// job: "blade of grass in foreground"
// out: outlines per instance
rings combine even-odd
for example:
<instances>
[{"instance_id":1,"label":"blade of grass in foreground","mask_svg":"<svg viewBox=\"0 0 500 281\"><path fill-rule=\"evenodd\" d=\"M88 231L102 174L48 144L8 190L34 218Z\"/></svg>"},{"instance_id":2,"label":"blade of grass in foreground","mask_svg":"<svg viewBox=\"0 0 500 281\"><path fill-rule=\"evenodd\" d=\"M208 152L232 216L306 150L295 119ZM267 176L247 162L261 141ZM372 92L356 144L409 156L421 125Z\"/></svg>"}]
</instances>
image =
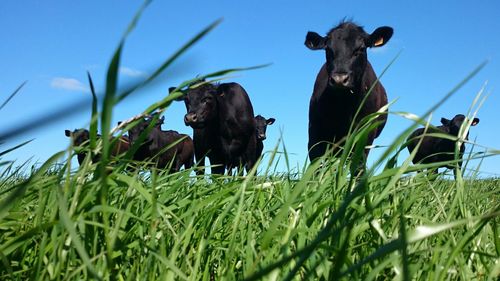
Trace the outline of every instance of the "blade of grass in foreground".
<instances>
[{"instance_id":1,"label":"blade of grass in foreground","mask_svg":"<svg viewBox=\"0 0 500 281\"><path fill-rule=\"evenodd\" d=\"M90 135L90 148L91 152L95 150L96 144L98 126L97 122L98 116L98 109L97 107L98 101L93 82L90 74L87 70L87 74L89 83L90 90L92 95L92 102L91 119L89 131Z\"/></svg>"},{"instance_id":2,"label":"blade of grass in foreground","mask_svg":"<svg viewBox=\"0 0 500 281\"><path fill-rule=\"evenodd\" d=\"M115 90L114 98L110 101L108 99L108 103L116 104L140 88L152 83L153 81L179 58L183 54L190 48L198 42L217 26L223 20L219 19L204 29L196 35L163 63L144 81L135 84L125 89L118 95ZM0 140L5 139L9 139L19 135L24 134L35 129L55 122L63 118L73 115L81 109L84 102L78 102L65 108L56 110L44 116L40 116L36 121L28 122L25 124L20 125L6 131L0 132ZM124 36L127 36L133 29L138 19L137 14L136 17L129 27ZM138 14L139 16L142 11L151 1L147 1L145 5L141 9ZM121 50L120 48L121 44L120 44L116 51Z\"/></svg>"},{"instance_id":3,"label":"blade of grass in foreground","mask_svg":"<svg viewBox=\"0 0 500 281\"><path fill-rule=\"evenodd\" d=\"M108 67L106 81L105 94L102 105L101 121L102 149L100 160L98 166L98 171L100 175L101 186L99 190L99 199L102 205L106 207L108 203L108 175L106 169L108 165L110 150L110 138L108 137L110 129L113 107L115 104L115 97L117 93L118 83L118 73L122 51L127 37L135 28L140 17L150 1L145 1L134 17L122 38L116 50L113 55ZM114 265L113 254L114 244L110 236L106 234L105 239L107 249L106 254L107 274L113 275ZM105 232L109 233L111 228L110 223L110 219L107 212L103 211L102 217ZM87 265L90 266L88 254L83 250L83 246L77 244L77 249ZM91 273L95 275L93 268L89 267ZM72 229L68 229L71 233Z\"/></svg>"},{"instance_id":4,"label":"blade of grass in foreground","mask_svg":"<svg viewBox=\"0 0 500 281\"><path fill-rule=\"evenodd\" d=\"M13 151L18 149L27 144L33 141L35 139L31 139L31 140L26 141L20 144L8 149L1 152L0 153L0 157Z\"/></svg>"},{"instance_id":5,"label":"blade of grass in foreground","mask_svg":"<svg viewBox=\"0 0 500 281\"><path fill-rule=\"evenodd\" d=\"M21 89L27 82L28 81L25 81L3 102L1 106L0 104L0 110L4 108L8 103Z\"/></svg>"},{"instance_id":6,"label":"blade of grass in foreground","mask_svg":"<svg viewBox=\"0 0 500 281\"><path fill-rule=\"evenodd\" d=\"M143 82L137 85L132 87L124 92L118 96L117 102L121 101L128 96L133 92L139 88L151 82L167 69L170 65L191 47L205 36L216 27L219 25L222 20L219 19L212 23L196 35L186 43L177 51L170 57L159 67Z\"/></svg>"},{"instance_id":7,"label":"blade of grass in foreground","mask_svg":"<svg viewBox=\"0 0 500 281\"><path fill-rule=\"evenodd\" d=\"M61 190L59 190L58 198L59 212L61 221L64 226L68 232L71 238L71 242L82 259L84 264L86 265L87 269L91 274L92 277L101 280L101 278L98 274L91 262L88 254L73 224L74 224L70 217L66 208L67 203L65 202L64 197Z\"/></svg>"},{"instance_id":8,"label":"blade of grass in foreground","mask_svg":"<svg viewBox=\"0 0 500 281\"><path fill-rule=\"evenodd\" d=\"M335 213L333 213L325 227L319 231L314 240L303 248L288 256L283 257L282 259L272 264L265 267L261 270L253 274L245 280L256 280L265 276L274 270L286 264L295 258L300 257L299 261L294 266L295 269L302 266L306 259L308 259L320 244L330 237L332 232L331 228L335 222L344 217L346 210L353 200L358 197L364 192L362 187L366 185L366 175L370 175L374 173L375 169L386 160L395 149L403 143L407 135L416 128L418 122L410 127L397 137L395 141L390 145L375 164L365 175L350 194L349 193ZM455 93L461 87L473 77L485 66L487 62L483 62L447 94L435 105L428 111L424 114L424 118L429 115ZM398 242L391 243L392 248L388 249L387 253L393 252L401 248L399 240ZM363 178L365 183L363 185Z\"/></svg>"},{"instance_id":9,"label":"blade of grass in foreground","mask_svg":"<svg viewBox=\"0 0 500 281\"><path fill-rule=\"evenodd\" d=\"M406 238L407 244L413 244L438 234L465 224L472 222L477 222L481 224L490 220L500 215L500 211L496 211L477 218L472 218L464 219L448 223L436 225L437 226L428 226L424 225L416 227L413 231L408 232ZM351 266L346 270L340 274L339 278L343 277L361 268L361 266L374 261L383 257L402 248L404 244L402 239L398 238L387 243L378 249L371 255L363 259L359 262Z\"/></svg>"},{"instance_id":10,"label":"blade of grass in foreground","mask_svg":"<svg viewBox=\"0 0 500 281\"><path fill-rule=\"evenodd\" d=\"M51 157L40 167L36 173L32 175L29 179L17 185L13 192L8 195L4 200L0 202L0 221L4 218L7 213L9 209L17 200L23 196L25 192L29 185L45 173L50 167L53 163L64 155L65 151L62 151L55 154Z\"/></svg>"}]
</instances>

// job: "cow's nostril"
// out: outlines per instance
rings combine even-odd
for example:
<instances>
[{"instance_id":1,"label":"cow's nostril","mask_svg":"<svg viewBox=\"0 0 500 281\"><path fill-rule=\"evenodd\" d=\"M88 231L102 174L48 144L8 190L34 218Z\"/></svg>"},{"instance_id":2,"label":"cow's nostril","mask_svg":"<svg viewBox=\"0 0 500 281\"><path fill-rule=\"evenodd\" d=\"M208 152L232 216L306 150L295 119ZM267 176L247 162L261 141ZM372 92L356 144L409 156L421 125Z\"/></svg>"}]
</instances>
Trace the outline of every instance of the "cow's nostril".
<instances>
[{"instance_id":1,"label":"cow's nostril","mask_svg":"<svg viewBox=\"0 0 500 281\"><path fill-rule=\"evenodd\" d=\"M337 83L336 82L336 81L334 77L333 76L329 76L329 80L328 78L330 84L332 85Z\"/></svg>"},{"instance_id":2,"label":"cow's nostril","mask_svg":"<svg viewBox=\"0 0 500 281\"><path fill-rule=\"evenodd\" d=\"M184 119L185 123L189 123L196 122L197 120L197 114L195 113L189 113L187 114L186 114Z\"/></svg>"},{"instance_id":3,"label":"cow's nostril","mask_svg":"<svg viewBox=\"0 0 500 281\"><path fill-rule=\"evenodd\" d=\"M348 75L344 75L344 77L342 77L342 84L346 85L347 84L349 80L349 76Z\"/></svg>"},{"instance_id":4,"label":"cow's nostril","mask_svg":"<svg viewBox=\"0 0 500 281\"><path fill-rule=\"evenodd\" d=\"M344 86L348 84L349 80L349 75L346 73L335 73L333 76L333 80L338 84L344 85Z\"/></svg>"}]
</instances>

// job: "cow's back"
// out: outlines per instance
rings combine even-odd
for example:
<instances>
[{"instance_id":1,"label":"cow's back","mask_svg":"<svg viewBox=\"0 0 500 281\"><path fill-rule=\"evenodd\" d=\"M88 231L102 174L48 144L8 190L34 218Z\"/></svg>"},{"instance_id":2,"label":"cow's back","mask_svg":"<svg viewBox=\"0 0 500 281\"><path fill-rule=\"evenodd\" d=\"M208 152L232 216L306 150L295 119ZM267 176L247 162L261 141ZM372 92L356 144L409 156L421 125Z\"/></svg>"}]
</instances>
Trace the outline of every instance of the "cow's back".
<instances>
[{"instance_id":1,"label":"cow's back","mask_svg":"<svg viewBox=\"0 0 500 281\"><path fill-rule=\"evenodd\" d=\"M224 130L242 132L249 134L255 130L254 111L249 96L242 86L236 83L225 83L218 86L218 95L217 99L219 107L219 118L221 129Z\"/></svg>"},{"instance_id":2,"label":"cow's back","mask_svg":"<svg viewBox=\"0 0 500 281\"><path fill-rule=\"evenodd\" d=\"M242 86L236 83L225 83L219 85L217 98L219 109L219 133L223 143L228 143L238 139L238 144L236 148L232 147L227 147L223 144L221 148L224 152L225 164L233 166L238 166L243 155L245 160L254 163L256 141L255 138L255 124L253 107L247 93Z\"/></svg>"},{"instance_id":3,"label":"cow's back","mask_svg":"<svg viewBox=\"0 0 500 281\"><path fill-rule=\"evenodd\" d=\"M408 138L408 149L411 154L420 141L420 145L412 161L414 164L421 163L425 164L446 161L454 160L455 143L454 141L434 136L426 136L422 138L417 138L425 133L425 128L419 128L412 133ZM436 134L434 133L449 134L444 126L439 126L435 128L429 127L427 130L426 134Z\"/></svg>"}]
</instances>

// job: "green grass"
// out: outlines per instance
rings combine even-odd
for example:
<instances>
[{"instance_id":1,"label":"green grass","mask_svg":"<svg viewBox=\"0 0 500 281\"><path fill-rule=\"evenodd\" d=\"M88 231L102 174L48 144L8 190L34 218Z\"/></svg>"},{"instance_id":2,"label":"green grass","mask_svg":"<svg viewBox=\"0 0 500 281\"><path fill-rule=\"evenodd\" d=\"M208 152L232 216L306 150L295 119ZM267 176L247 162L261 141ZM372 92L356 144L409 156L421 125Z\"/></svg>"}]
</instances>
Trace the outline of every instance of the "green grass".
<instances>
[{"instance_id":1,"label":"green grass","mask_svg":"<svg viewBox=\"0 0 500 281\"><path fill-rule=\"evenodd\" d=\"M475 280L494 279L499 273L500 238L498 229L500 179L465 179L463 188L454 181L443 179L430 182L424 174L402 178L388 186L391 177L375 177L358 180L338 176L336 163L316 169L310 167L300 178L270 175L239 177L194 177L190 170L172 174L154 174L113 172L107 179L107 202L103 205L101 197L102 183L88 175L98 166L87 161L81 168L72 170L66 165L33 171L29 176L1 177L2 206L10 195L23 188L6 210L2 208L0 224L0 249L1 255L0 280L86 279L90 277L123 280L149 280L166 278L196 280L225 279L229 280L264 279L360 279ZM108 228L102 217L106 214L108 218Z\"/></svg>"},{"instance_id":2,"label":"green grass","mask_svg":"<svg viewBox=\"0 0 500 281\"><path fill-rule=\"evenodd\" d=\"M146 172L142 169L126 170L132 164L129 154L113 159L109 155L110 141L106 138L99 142L95 136L98 120L103 134L111 131L112 107L154 79L178 57L216 26L217 22L203 30L161 65L145 82L120 91L116 84L121 50L136 22L136 17L118 47L109 66L106 91L102 103L102 112L97 112L97 95L92 88L94 100L90 124L93 134L88 149L103 152L102 161L93 165L88 159L79 167L73 167L70 160L60 161L73 153L72 147L56 154L39 167L0 161L0 280L75 280L90 279L113 280L349 280L498 280L500 273L500 179L485 179L472 176L451 180L443 175L432 181L425 173L413 173L434 165L410 165L412 155L401 163L396 162L398 152L405 149L406 136L425 118L479 70L480 66L422 117L417 119L406 113L393 114L417 121L390 144L379 159L363 173L357 174L368 134L378 113L371 115L352 131L341 153L335 156L327 155L320 161L306 166L300 171L290 169L282 171L275 168L283 161L288 168L288 155L284 144L280 143L269 153L269 161L260 164L257 176L254 170L245 176L194 176L193 169L169 175L160 171ZM159 110L168 110L168 105L182 93L175 92L145 109L144 114ZM229 69L202 76L215 79L241 69ZM498 155L499 151L490 150L483 154L470 154L469 158L475 159ZM23 149L21 145L0 152L1 158L14 149ZM192 84L194 78L178 86L179 90Z\"/></svg>"}]
</instances>

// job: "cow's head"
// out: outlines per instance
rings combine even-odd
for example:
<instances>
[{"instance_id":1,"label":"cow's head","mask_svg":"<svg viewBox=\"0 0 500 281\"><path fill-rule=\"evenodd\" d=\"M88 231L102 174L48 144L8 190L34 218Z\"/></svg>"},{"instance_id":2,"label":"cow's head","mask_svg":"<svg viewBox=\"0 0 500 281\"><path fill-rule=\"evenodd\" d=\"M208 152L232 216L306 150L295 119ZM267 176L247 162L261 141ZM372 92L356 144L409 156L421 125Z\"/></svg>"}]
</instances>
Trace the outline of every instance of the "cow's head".
<instances>
[{"instance_id":1,"label":"cow's head","mask_svg":"<svg viewBox=\"0 0 500 281\"><path fill-rule=\"evenodd\" d=\"M326 51L326 66L328 74L329 85L352 90L359 86L368 61L367 58L367 47L380 47L387 43L393 34L393 29L387 26L379 27L371 34L366 33L363 28L351 22L344 22L331 30L325 38L314 32L308 32L306 37L305 44L310 50L320 50L322 49Z\"/></svg>"},{"instance_id":2,"label":"cow's head","mask_svg":"<svg viewBox=\"0 0 500 281\"><path fill-rule=\"evenodd\" d=\"M450 134L455 135L453 136L458 136L460 128L461 128L462 124L466 121L466 117L462 114L458 114L450 120L445 118L441 118L441 122L444 126L448 128ZM479 122L479 118L474 118L471 123L471 126L476 126ZM466 138L468 138L468 133L467 131Z\"/></svg>"},{"instance_id":3,"label":"cow's head","mask_svg":"<svg viewBox=\"0 0 500 281\"><path fill-rule=\"evenodd\" d=\"M140 137L141 133L145 131L154 119L153 115L148 117L142 118L136 125L129 129L128 134L129 134L128 138L129 138L130 143L134 143ZM160 117L162 118L158 118L152 130L157 129L161 129L161 126L164 122L164 116ZM145 138L147 143L149 140L149 136Z\"/></svg>"},{"instance_id":4,"label":"cow's head","mask_svg":"<svg viewBox=\"0 0 500 281\"><path fill-rule=\"evenodd\" d=\"M84 143L90 139L90 134L88 130L84 129L75 129L74 131L66 130L65 129L65 134L66 136L71 138L74 146L80 146Z\"/></svg>"},{"instance_id":5,"label":"cow's head","mask_svg":"<svg viewBox=\"0 0 500 281\"><path fill-rule=\"evenodd\" d=\"M184 96L179 99L185 102L187 113L184 117L185 126L190 126L195 129L203 128L212 120L216 117L218 108L217 103L217 94L218 96L217 86L208 83L186 90Z\"/></svg>"},{"instance_id":6,"label":"cow's head","mask_svg":"<svg viewBox=\"0 0 500 281\"><path fill-rule=\"evenodd\" d=\"M262 141L266 139L266 130L268 125L272 125L275 121L275 120L276 119L272 118L267 119L260 115L257 115L255 118L257 140Z\"/></svg>"}]
</instances>

